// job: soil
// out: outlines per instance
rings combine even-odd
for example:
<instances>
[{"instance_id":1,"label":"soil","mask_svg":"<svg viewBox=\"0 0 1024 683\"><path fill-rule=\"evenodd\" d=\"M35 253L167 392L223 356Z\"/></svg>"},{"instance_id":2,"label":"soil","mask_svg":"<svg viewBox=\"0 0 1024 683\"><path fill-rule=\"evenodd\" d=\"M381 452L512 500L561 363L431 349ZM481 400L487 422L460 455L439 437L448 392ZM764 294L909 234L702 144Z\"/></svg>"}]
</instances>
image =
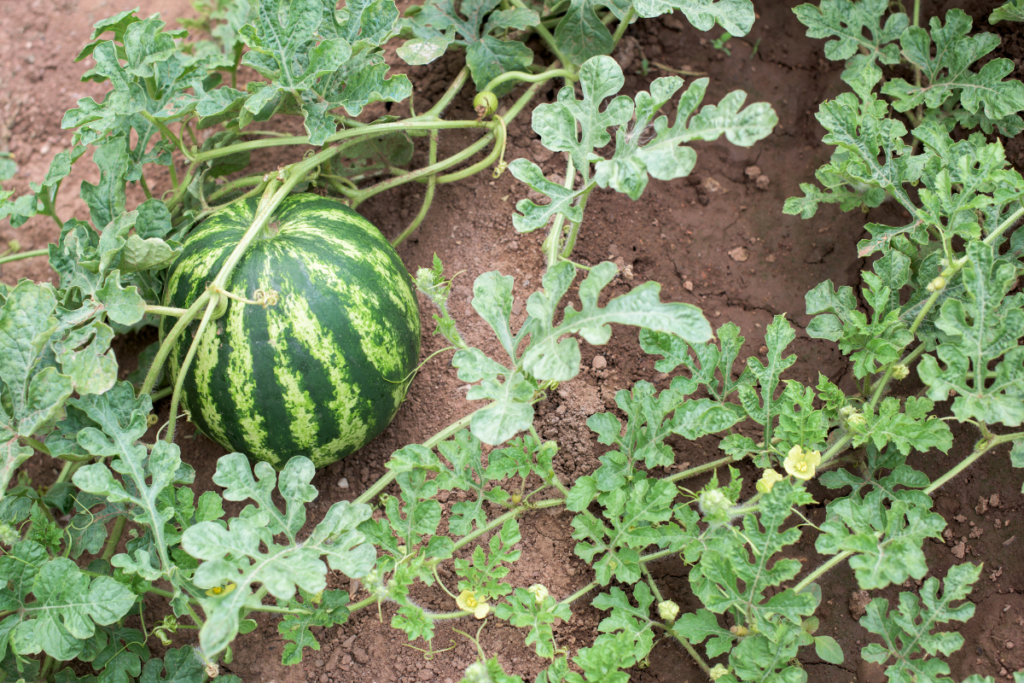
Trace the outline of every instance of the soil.
<instances>
[{"instance_id":1,"label":"soil","mask_svg":"<svg viewBox=\"0 0 1024 683\"><path fill-rule=\"evenodd\" d=\"M865 221L899 220L899 210L887 204L864 216L823 206L810 222L781 214L782 203L832 154L813 115L819 102L841 93L840 67L824 58L821 41L806 38L787 1L758 3L760 15L750 36L729 41L729 56L709 44L721 31L701 34L677 17L639 21L629 29L616 56L627 70L626 91L632 95L661 73L639 74L641 57L678 68L706 71L710 77L708 103L737 88L774 106L781 122L771 137L746 150L722 142L697 144L699 159L691 178L672 182L652 181L641 202L600 190L592 196L575 256L586 265L610 258L626 270L611 288L618 295L647 280L661 282L663 299L700 305L715 326L735 321L747 338L740 358L763 353L763 331L776 314L788 315L798 334L790 349L799 359L784 376L815 384L819 372L851 389L847 363L832 344L807 337L803 294L823 280L856 287L865 264L855 256ZM1009 470L1005 448L992 453L939 493L935 506L949 523L947 541L925 543L931 573L942 578L950 566L965 561L985 562L984 574L969 599L978 605L976 617L959 630L967 642L950 660L955 679L975 673L1002 677L1024 667L1024 540L1020 471ZM5 187L26 192L28 181L42 178L53 155L70 144L70 133L60 130L61 115L81 97L100 94L98 85L78 80L89 64L72 62L95 21L135 5L124 0L37 0L0 3L0 147L14 153L21 170ZM399 249L406 264L413 272L439 254L449 272L459 272L450 307L468 341L493 354L499 349L470 307L472 281L482 272L496 269L516 277L514 325L526 318L521 302L539 286L541 234L520 235L511 227L512 208L528 191L508 173L495 180L488 173L438 188L433 207L419 231ZM260 617L258 630L235 641L233 662L222 667L247 681L388 683L457 681L478 655L475 646L455 631L475 631L475 621L440 624L431 656L404 644L405 637L390 628L391 606L355 614L349 623L319 634L323 647L295 667L283 667L276 618ZM615 409L614 394L643 378L664 387L669 381L640 350L634 332L619 327L606 347L584 347L584 371L538 406L536 426L544 437L559 441L556 470L566 484L594 470L604 450L584 424L589 414ZM308 509L309 520L319 520L334 501L354 499L383 473L388 455L405 444L421 442L476 406L465 401L465 388L443 355L424 366L392 426L362 451L317 473L313 483L322 494ZM522 518L522 557L507 580L517 587L543 582L555 596L566 596L591 581L591 571L574 555L569 513L545 510ZM846 658L842 667L824 663L808 648L800 654L811 681L877 681L881 670L860 665L859 651L872 637L855 621L865 602L845 564L822 579L821 631L838 639ZM511 673L531 680L546 664L523 644L524 633L494 620L481 632L481 646ZM364 204L360 210L389 237L398 234L419 210L423 188L406 186ZM657 644L645 666L631 671L631 681L685 682L705 679L680 646L666 639ZM1020 79L1024 40L1018 26L988 27L987 15L996 2L924 2L923 17L962 6L978 24L1003 36L1003 46L993 55L1014 58ZM225 451L183 423L177 439L184 459L197 469L197 490L211 489L215 460ZM391 50L388 59L413 79L418 109L436 98L460 65L456 56L416 69L402 65ZM584 599L573 605L573 620L555 627L557 641L572 652L592 643L603 615ZM529 157L549 172L560 172L562 162L541 146L523 115L511 127L507 159ZM697 608L682 561L668 559L652 568L664 594L689 611ZM951 453L914 454L910 463L935 477L967 455L977 436L971 429L959 429ZM59 236L54 222L39 216L17 231L0 224L0 250L13 238L25 249L41 248ZM64 185L57 207L61 217L88 218L76 188L82 180L96 181L94 168L81 162ZM700 464L718 456L716 438L672 442L679 463ZM53 277L41 258L4 265L0 273L3 282ZM193 16L187 0L138 0L142 15ZM124 374L134 369L138 352L154 335L144 332L118 341L117 351ZM792 552L809 570L821 562L808 532ZM803 512L820 525L833 492L812 486L817 504ZM449 598L436 588L419 590L417 599L437 609L453 609ZM53 478L57 471L39 455L26 466L39 484ZM1024 138L1004 141L1011 162L1024 167ZM444 133L441 154L461 150L471 136ZM472 118L469 94L461 95L447 116ZM423 357L443 346L427 323L423 338ZM914 582L870 594L894 602L899 590L918 590ZM266 155L254 161L267 170L292 158ZM331 587L358 590L358 583L332 574ZM423 320L430 320L429 302L421 298ZM744 468L749 496L755 472ZM376 105L364 114L372 118L384 112ZM425 150L418 151L414 164L425 164ZM553 86L538 101L553 100Z\"/></svg>"}]
</instances>

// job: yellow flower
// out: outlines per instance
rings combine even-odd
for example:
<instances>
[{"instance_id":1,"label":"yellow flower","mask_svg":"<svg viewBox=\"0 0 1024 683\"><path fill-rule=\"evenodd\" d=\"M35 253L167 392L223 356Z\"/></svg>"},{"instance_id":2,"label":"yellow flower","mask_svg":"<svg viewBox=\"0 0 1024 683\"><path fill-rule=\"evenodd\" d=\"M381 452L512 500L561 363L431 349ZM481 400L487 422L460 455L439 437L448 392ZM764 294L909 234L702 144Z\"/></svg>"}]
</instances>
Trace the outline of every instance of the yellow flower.
<instances>
[{"instance_id":1,"label":"yellow flower","mask_svg":"<svg viewBox=\"0 0 1024 683\"><path fill-rule=\"evenodd\" d=\"M716 681L729 673L729 671L726 667L721 664L716 664L709 672L709 676L712 681Z\"/></svg>"},{"instance_id":2,"label":"yellow flower","mask_svg":"<svg viewBox=\"0 0 1024 683\"><path fill-rule=\"evenodd\" d=\"M489 612L490 606L486 601L479 601L476 597L474 591L464 590L459 595L456 601L459 608L472 613L478 619L482 619L486 617Z\"/></svg>"},{"instance_id":3,"label":"yellow flower","mask_svg":"<svg viewBox=\"0 0 1024 683\"><path fill-rule=\"evenodd\" d=\"M230 593L236 588L236 583L230 582L223 586L217 586L205 591L205 595L213 597L223 597Z\"/></svg>"},{"instance_id":4,"label":"yellow flower","mask_svg":"<svg viewBox=\"0 0 1024 683\"><path fill-rule=\"evenodd\" d=\"M781 481L785 478L773 469L767 469L763 471L761 479L757 482L756 487L757 491L764 493L769 493L772 489L775 483Z\"/></svg>"},{"instance_id":5,"label":"yellow flower","mask_svg":"<svg viewBox=\"0 0 1024 683\"><path fill-rule=\"evenodd\" d=\"M784 462L784 467L787 473L794 477L805 481L813 478L815 474L815 469L821 462L821 455L819 451L811 451L804 449L799 445L795 445L789 452Z\"/></svg>"}]
</instances>

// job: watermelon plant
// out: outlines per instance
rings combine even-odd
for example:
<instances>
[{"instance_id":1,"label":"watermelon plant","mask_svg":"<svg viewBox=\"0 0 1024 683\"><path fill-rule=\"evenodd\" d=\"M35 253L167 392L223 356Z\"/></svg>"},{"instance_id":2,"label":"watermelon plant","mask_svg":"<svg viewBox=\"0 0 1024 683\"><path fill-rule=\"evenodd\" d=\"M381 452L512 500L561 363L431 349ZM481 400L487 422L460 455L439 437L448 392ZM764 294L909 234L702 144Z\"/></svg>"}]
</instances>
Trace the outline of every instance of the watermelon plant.
<instances>
[{"instance_id":1,"label":"watermelon plant","mask_svg":"<svg viewBox=\"0 0 1024 683\"><path fill-rule=\"evenodd\" d=\"M975 65L995 44L956 9L922 29L918 5L911 18L876 0L829 0L795 9L812 37L827 38L826 56L847 62L843 78L854 91L822 104L818 117L837 152L784 210L811 218L822 201L850 210L896 200L911 216L907 226L868 225L862 255L882 254L863 275L866 315L852 290L824 283L807 294L811 335L836 342L852 363L859 390L849 395L823 377L815 387L782 378L795 332L781 315L765 331L766 355L733 372L744 337L731 322L714 331L696 306L661 301L659 284L646 282L613 299L601 295L617 273L611 262L586 267L571 260L591 191L605 187L639 199L651 177L668 181L690 174L697 156L689 142L720 138L747 146L768 135L778 119L768 104L745 105L742 91L701 107L708 79L659 78L633 97L620 94L625 78L610 53L633 19L679 10L698 28L744 36L755 16L748 0L683 0L603 4L431 0L400 15L391 0L336 6L322 0L216 1L193 26L213 36L199 41L128 11L99 23L83 54L97 63L85 76L110 85L102 103L86 98L64 116L76 139L27 196L0 195L0 213L17 226L38 212L60 224L60 240L46 251L59 283L5 286L0 313L4 495L0 503L0 665L11 680L155 680L166 672L185 682L217 677L237 635L254 629L253 611L279 613L286 665L320 647L311 627L335 627L356 611L393 603L392 626L429 647L440 620L507 620L548 664L537 683L625 681L661 637L672 639L716 681L806 681L797 654L810 646L824 662L843 661L837 642L817 632L818 578L845 561L867 591L926 577L923 541L940 537L946 522L932 510L931 494L990 452L1012 442L1011 465L1024 466L1019 340L1024 334L1024 299L1011 291L1020 272L1024 179L1007 165L1001 146L970 130L1021 132L1024 85L1007 79L1006 59ZM406 445L390 456L387 474L352 502L337 502L314 524L306 524L315 467L347 455L387 425L414 374L420 325L409 278L390 245L353 210L370 197L410 181L427 183L423 208L393 241L399 244L423 222L437 185L490 169L503 173L506 127L553 77L566 82L554 101L533 107L532 126L547 149L565 154L566 172L555 182L529 159L511 160L507 170L547 201L520 200L512 224L520 233L545 229L545 269L519 330L512 327L513 278L489 271L474 281L472 307L493 332L504 355L495 359L466 342L446 304L452 287L438 258L414 283L436 305L435 326L454 348L452 363L479 407L423 443ZM593 414L587 424L609 449L594 473L564 482L551 466L559 446L535 432L534 405L581 370L580 344L607 344L614 323L638 327L641 346L673 380L662 392L643 380L615 397L620 412ZM890 681L945 681L961 636L938 629L973 616L965 600L982 567L965 562L890 605L876 597L860 623L878 637L860 656L886 666ZM507 582L524 515L554 507L571 511L575 553L592 567L593 580L569 596ZM410 99L411 83L388 72L380 46L397 36L408 63L428 63L451 48L465 51L465 68L424 114L355 120L370 102ZM174 437L179 404L204 433L234 452L218 460L213 490L196 497ZM906 462L913 451L948 450L953 437L934 404L953 395L952 418L978 428L974 451L934 482ZM122 382L109 345L115 333L158 324L161 340L145 353L145 375ZM71 169L90 150L100 182L81 186L91 221L60 220L53 200ZM606 613L595 642L574 652L556 639L553 627L585 596ZM683 557L700 609L686 614L654 578L651 564L670 556ZM720 457L658 478L653 470L676 463L667 435L691 439L722 433ZM846 494L831 501L820 530L795 525L812 479ZM250 172L253 149L299 145L307 156L270 173ZM18 470L35 453L65 461L54 485L35 488ZM831 560L809 571L783 553L805 532ZM448 159L438 159L438 136L447 129L478 129L482 137ZM477 90L475 120L448 120L442 114L470 79ZM435 586L451 597L451 612L429 612L412 597L415 584ZM513 681L483 650L465 681ZM301 115L306 135L286 137L251 125ZM748 459L762 471L754 495L744 500L737 462ZM325 588L329 569L361 581L360 595ZM902 397L891 386L916 371L928 395ZM170 613L160 622L144 617L144 596L166 599ZM170 419L152 440L153 401L170 399ZM426 137L429 165L406 171L416 137ZM533 33L553 60L538 67L525 39ZM443 536L441 492L459 492ZM140 186L147 200L129 209L127 184ZM151 657L153 639L185 646ZM171 188L159 195L153 171L164 167ZM236 517L225 516L224 500L248 503ZM713 472L710 482L692 491L682 482ZM90 664L96 676L79 678L71 660ZM505 108L500 105L518 83L531 85ZM657 112L672 101L675 120Z\"/></svg>"}]
</instances>

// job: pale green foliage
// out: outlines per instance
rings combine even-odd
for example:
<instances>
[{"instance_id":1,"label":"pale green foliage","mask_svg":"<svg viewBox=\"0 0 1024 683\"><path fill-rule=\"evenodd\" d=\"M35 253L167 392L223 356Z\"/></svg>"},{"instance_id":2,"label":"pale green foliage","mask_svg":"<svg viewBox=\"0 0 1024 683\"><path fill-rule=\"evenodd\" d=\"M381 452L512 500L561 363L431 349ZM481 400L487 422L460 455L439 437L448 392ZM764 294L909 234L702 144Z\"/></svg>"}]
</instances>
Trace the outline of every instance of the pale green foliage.
<instances>
[{"instance_id":1,"label":"pale green foliage","mask_svg":"<svg viewBox=\"0 0 1024 683\"><path fill-rule=\"evenodd\" d=\"M949 298L943 303L936 325L943 334L936 356L927 355L921 359L920 376L929 387L929 397L941 401L954 392L953 411L959 420L977 419L989 423L1000 423L1013 427L1024 423L1024 349L1017 345L1024 332L1024 295L1007 295L1016 284L1019 270L1010 263L997 260L994 249L980 242L972 242L968 247L968 261L963 270L964 298Z\"/></svg>"},{"instance_id":2,"label":"pale green foliage","mask_svg":"<svg viewBox=\"0 0 1024 683\"><path fill-rule=\"evenodd\" d=\"M577 272L575 264L563 261L548 270L542 281L543 290L530 294L526 307L529 316L514 337L510 325L513 279L494 272L483 273L474 283L473 307L488 324L499 340L509 360L501 362L492 359L476 348L468 347L450 331L454 327L442 321L438 326L458 348L452 362L463 381L474 383L467 394L469 400L485 399L491 403L474 413L471 426L474 436L489 444L500 444L531 425L534 413L532 405L543 382L570 380L580 372L581 355L576 333L592 344L606 344L611 334L610 322L674 334L694 342L706 340L710 335L710 327L697 308L687 304L659 302L660 285L652 282L643 284L601 306L597 298L618 272L614 265L606 262L593 267L579 286L580 310L569 304L560 323L553 322L560 303L568 292ZM446 297L440 271L422 272L417 283L442 304Z\"/></svg>"},{"instance_id":3,"label":"pale green foliage","mask_svg":"<svg viewBox=\"0 0 1024 683\"><path fill-rule=\"evenodd\" d=\"M201 522L190 527L183 534L181 547L193 557L204 561L192 576L196 587L207 589L234 583L235 589L220 596L209 596L202 602L208 617L200 632L200 644L208 654L220 652L234 639L239 627L239 613L253 594L255 584L260 584L279 600L290 600L298 587L312 595L325 589L328 567L354 577L362 577L373 567L375 552L356 527L370 516L370 507L341 501L332 506L307 540L297 544L295 535L305 522L305 504L315 499L316 491L309 483L315 473L311 461L302 457L291 458L278 478L267 463L257 463L255 480L247 460L242 454L231 454L220 459L214 481L225 488L224 498L228 500L253 500L258 504L246 506L239 517L229 520L227 527L212 521ZM276 484L287 505L283 514L270 498ZM283 544L274 543L273 536L283 533L291 543Z\"/></svg>"},{"instance_id":4,"label":"pale green foliage","mask_svg":"<svg viewBox=\"0 0 1024 683\"><path fill-rule=\"evenodd\" d=\"M583 64L579 73L582 99L577 99L574 88L568 86L560 90L555 103L538 105L533 114L533 127L547 148L568 154L583 180L580 188L564 187L545 179L538 166L526 160L516 160L510 168L517 178L551 199L550 204L539 206L530 200L522 200L516 205L521 214L514 217L514 226L522 232L544 227L555 213L560 213L572 222L580 223L586 196L595 184L600 187L611 187L635 200L642 195L650 176L660 180L671 180L689 175L696 162L696 151L686 143L698 140L715 140L724 135L730 143L740 146L750 146L767 136L778 122L777 115L767 103L758 103L742 108L747 95L741 91L730 92L718 105L707 105L698 111L708 83L707 79L696 79L679 98L675 120L670 126L668 117L656 115L684 85L679 77L658 78L651 83L650 92L641 91L634 100L618 94L624 84L624 76L618 64L610 57L593 57ZM603 158L594 152L613 141L609 129L615 129L615 150L611 158Z\"/></svg>"},{"instance_id":5,"label":"pale green foliage","mask_svg":"<svg viewBox=\"0 0 1024 683\"><path fill-rule=\"evenodd\" d=\"M928 571L922 545L925 538L940 538L946 522L940 515L930 511L932 498L920 491L930 484L928 477L905 464L906 456L891 448L885 451L868 446L864 476L856 476L843 469L822 475L822 483L831 488L853 487L851 493L829 503L827 521L821 525L822 533L815 542L818 552L829 555L844 551L857 553L849 560L861 588L870 590L904 582L909 578L921 579ZM882 475L881 470L888 470L888 474Z\"/></svg>"},{"instance_id":6,"label":"pale green foliage","mask_svg":"<svg viewBox=\"0 0 1024 683\"><path fill-rule=\"evenodd\" d=\"M566 622L572 617L568 604L558 602L550 596L545 596L542 601L538 601L533 594L522 588L517 588L506 603L502 603L496 607L495 613L498 618L506 620L514 626L529 629L525 642L526 645L533 645L538 656L550 659L554 657L556 649L552 626L556 619Z\"/></svg>"},{"instance_id":7,"label":"pale green foliage","mask_svg":"<svg viewBox=\"0 0 1024 683\"><path fill-rule=\"evenodd\" d=\"M1007 2L994 10L989 17L989 23L994 24L1000 21L1024 22L1024 0L1007 0Z\"/></svg>"},{"instance_id":8,"label":"pale green foliage","mask_svg":"<svg viewBox=\"0 0 1024 683\"><path fill-rule=\"evenodd\" d=\"M494 78L508 71L521 70L530 65L534 58L533 51L519 40L501 40L502 35L510 29L525 29L539 23L539 17L533 9L508 9L495 11L499 4L498 0L462 0L458 4L453 0L430 0L410 18L402 20L403 33L413 37L399 49L398 55L409 64L428 64L441 55L451 44L466 50L466 62L478 91L482 89ZM496 92L499 96L511 90L515 85L511 83L499 87Z\"/></svg>"},{"instance_id":9,"label":"pale green foliage","mask_svg":"<svg viewBox=\"0 0 1024 683\"><path fill-rule=\"evenodd\" d=\"M872 643L862 649L862 656L868 661L885 664L894 656L896 661L885 670L890 681L916 681L935 683L948 680L945 676L950 670L948 664L935 656L941 654L947 656L960 649L964 641L963 636L955 630L932 632L940 625L955 621L964 623L974 615L975 605L964 601L981 572L981 565L965 564L951 566L942 585L942 594L939 596L939 580L934 577L928 578L921 587L920 596L906 592L900 593L898 609L890 611L888 601L877 597L867 605L867 612L859 623L871 633L881 637L882 644Z\"/></svg>"}]
</instances>

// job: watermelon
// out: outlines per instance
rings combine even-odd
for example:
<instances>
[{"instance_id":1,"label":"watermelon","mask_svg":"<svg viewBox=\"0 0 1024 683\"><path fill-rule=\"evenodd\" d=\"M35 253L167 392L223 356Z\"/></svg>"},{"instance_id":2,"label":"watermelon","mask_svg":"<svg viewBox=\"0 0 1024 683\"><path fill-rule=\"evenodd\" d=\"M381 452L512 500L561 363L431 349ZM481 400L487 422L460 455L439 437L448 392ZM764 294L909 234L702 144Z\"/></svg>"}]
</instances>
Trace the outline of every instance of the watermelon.
<instances>
[{"instance_id":1,"label":"watermelon","mask_svg":"<svg viewBox=\"0 0 1024 683\"><path fill-rule=\"evenodd\" d=\"M249 300L272 290L278 294L278 303L265 307L230 299L225 314L208 325L183 383L182 405L200 431L224 447L281 468L294 455L308 456L318 468L330 464L361 448L389 425L405 396L419 356L420 320L411 277L393 248L370 222L336 200L311 194L294 194L283 201L260 236L249 246L224 289ZM254 219L256 199L238 203L210 217L187 237L181 253L169 270L164 304L186 309L208 286ZM169 358L170 375L175 381L198 328L198 318L177 341ZM161 326L161 339L177 319L165 317Z\"/></svg>"}]
</instances>

